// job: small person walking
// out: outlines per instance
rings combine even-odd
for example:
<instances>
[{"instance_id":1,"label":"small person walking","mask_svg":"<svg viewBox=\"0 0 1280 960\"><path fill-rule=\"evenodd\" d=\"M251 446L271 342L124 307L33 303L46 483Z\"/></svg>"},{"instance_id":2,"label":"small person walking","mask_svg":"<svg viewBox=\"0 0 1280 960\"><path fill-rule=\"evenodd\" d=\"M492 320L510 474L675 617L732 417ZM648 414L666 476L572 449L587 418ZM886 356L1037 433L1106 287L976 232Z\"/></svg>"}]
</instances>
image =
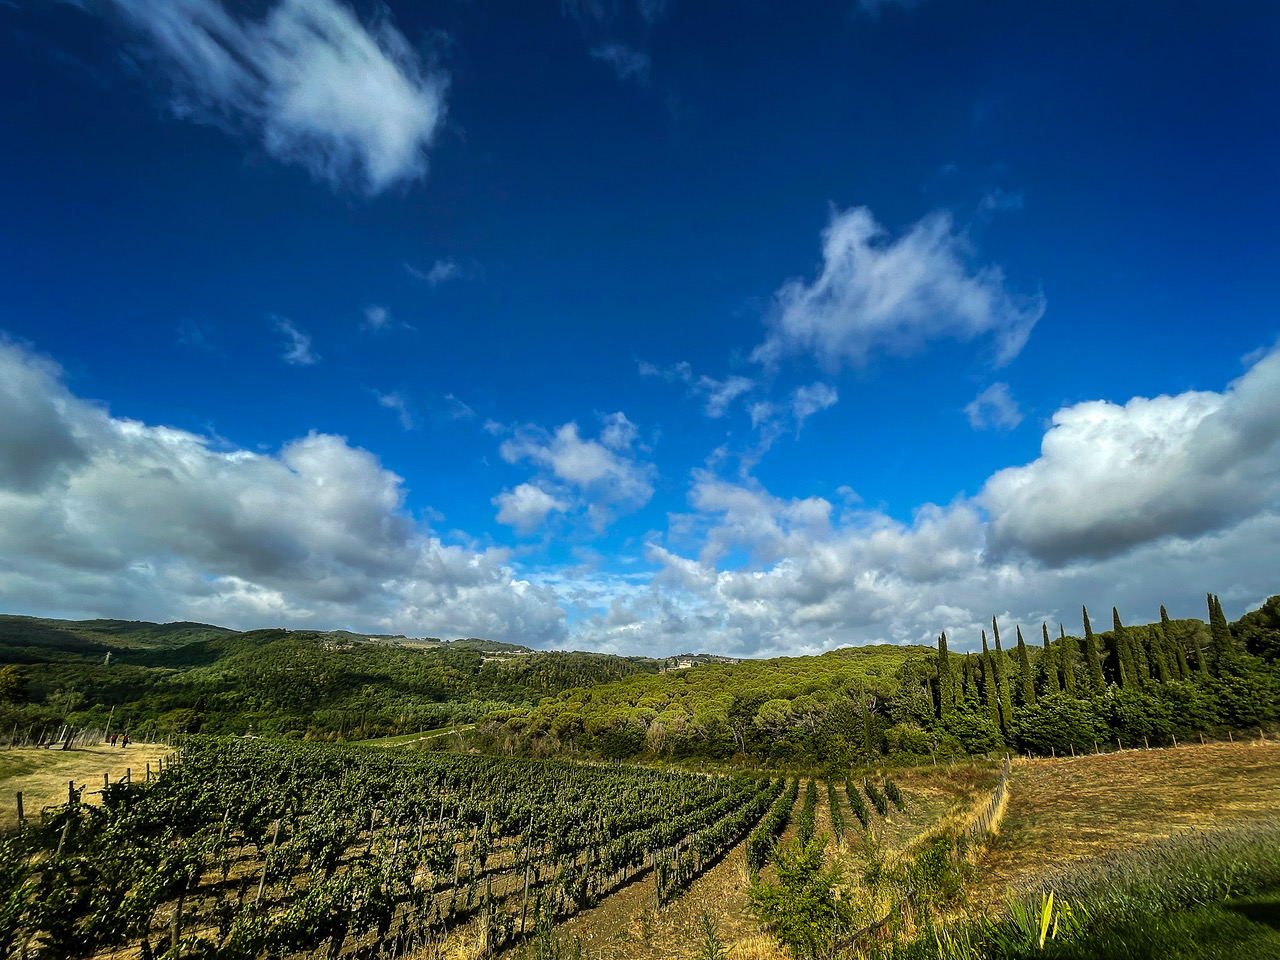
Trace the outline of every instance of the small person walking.
<instances>
[{"instance_id":1,"label":"small person walking","mask_svg":"<svg viewBox=\"0 0 1280 960\"><path fill-rule=\"evenodd\" d=\"M121 749L127 748L130 741L129 735L126 733L122 736L121 743Z\"/></svg>"},{"instance_id":2,"label":"small person walking","mask_svg":"<svg viewBox=\"0 0 1280 960\"><path fill-rule=\"evenodd\" d=\"M112 747L116 746L118 737L118 734L112 734L109 739L109 742Z\"/></svg>"}]
</instances>

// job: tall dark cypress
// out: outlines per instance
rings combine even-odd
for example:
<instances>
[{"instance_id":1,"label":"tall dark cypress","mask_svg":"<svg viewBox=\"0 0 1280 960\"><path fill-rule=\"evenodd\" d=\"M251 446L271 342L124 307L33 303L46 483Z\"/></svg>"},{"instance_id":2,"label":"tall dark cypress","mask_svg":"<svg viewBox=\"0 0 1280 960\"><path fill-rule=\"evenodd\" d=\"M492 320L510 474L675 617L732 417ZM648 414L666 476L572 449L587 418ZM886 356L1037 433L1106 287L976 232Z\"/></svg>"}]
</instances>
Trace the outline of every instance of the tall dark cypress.
<instances>
[{"instance_id":1,"label":"tall dark cypress","mask_svg":"<svg viewBox=\"0 0 1280 960\"><path fill-rule=\"evenodd\" d=\"M982 630L982 640L984 675L984 695L992 723L997 728L1003 727L1000 705L999 685L997 679L994 658L988 646L986 631Z\"/></svg>"},{"instance_id":2,"label":"tall dark cypress","mask_svg":"<svg viewBox=\"0 0 1280 960\"><path fill-rule=\"evenodd\" d=\"M1000 690L1000 707L1003 725L1007 728L1011 724L1013 715L1012 692L1008 674L1008 664L1002 650L996 619L993 615L992 621L997 677Z\"/></svg>"},{"instance_id":3,"label":"tall dark cypress","mask_svg":"<svg viewBox=\"0 0 1280 960\"><path fill-rule=\"evenodd\" d=\"M1028 651L1019 624L1016 628L1017 644L1017 655L1019 668L1022 703L1026 705L1034 704L1037 700Z\"/></svg>"},{"instance_id":4,"label":"tall dark cypress","mask_svg":"<svg viewBox=\"0 0 1280 960\"><path fill-rule=\"evenodd\" d=\"M1234 662L1235 645L1218 597L1214 595L1209 595L1210 629L1213 640L1214 654L1219 664Z\"/></svg>"},{"instance_id":5,"label":"tall dark cypress","mask_svg":"<svg viewBox=\"0 0 1280 960\"><path fill-rule=\"evenodd\" d=\"M1120 666L1122 686L1141 686L1141 678L1137 665L1132 643L1119 618L1117 609L1113 606L1113 640L1116 650Z\"/></svg>"},{"instance_id":6,"label":"tall dark cypress","mask_svg":"<svg viewBox=\"0 0 1280 960\"><path fill-rule=\"evenodd\" d=\"M1190 678L1191 671L1186 658L1186 653L1183 643L1175 637L1171 622L1165 607L1160 605L1161 630L1175 660L1179 679L1186 680Z\"/></svg>"},{"instance_id":7,"label":"tall dark cypress","mask_svg":"<svg viewBox=\"0 0 1280 960\"><path fill-rule=\"evenodd\" d=\"M1045 680L1045 694L1055 694L1060 692L1060 686L1057 662L1054 649L1051 645L1047 628L1047 622L1042 622L1043 657Z\"/></svg>"},{"instance_id":8,"label":"tall dark cypress","mask_svg":"<svg viewBox=\"0 0 1280 960\"><path fill-rule=\"evenodd\" d=\"M1085 637L1085 654L1091 694L1097 695L1105 692L1105 682L1102 669L1101 658L1097 640L1093 633L1087 612L1087 608L1082 608Z\"/></svg>"},{"instance_id":9,"label":"tall dark cypress","mask_svg":"<svg viewBox=\"0 0 1280 960\"><path fill-rule=\"evenodd\" d=\"M1077 654L1076 650L1077 646L1074 638L1067 638L1064 627L1060 622L1059 656L1062 666L1063 681L1066 693L1072 696L1076 695L1075 663Z\"/></svg>"},{"instance_id":10,"label":"tall dark cypress","mask_svg":"<svg viewBox=\"0 0 1280 960\"><path fill-rule=\"evenodd\" d=\"M1149 660L1155 665L1159 682L1167 683L1176 678L1175 668L1170 662L1168 644L1159 625L1153 625L1149 628L1147 649Z\"/></svg>"},{"instance_id":11,"label":"tall dark cypress","mask_svg":"<svg viewBox=\"0 0 1280 960\"><path fill-rule=\"evenodd\" d=\"M938 714L939 718L944 718L950 713L955 701L954 684L954 678L952 674L946 636L944 631L938 639L938 660L939 700Z\"/></svg>"}]
</instances>

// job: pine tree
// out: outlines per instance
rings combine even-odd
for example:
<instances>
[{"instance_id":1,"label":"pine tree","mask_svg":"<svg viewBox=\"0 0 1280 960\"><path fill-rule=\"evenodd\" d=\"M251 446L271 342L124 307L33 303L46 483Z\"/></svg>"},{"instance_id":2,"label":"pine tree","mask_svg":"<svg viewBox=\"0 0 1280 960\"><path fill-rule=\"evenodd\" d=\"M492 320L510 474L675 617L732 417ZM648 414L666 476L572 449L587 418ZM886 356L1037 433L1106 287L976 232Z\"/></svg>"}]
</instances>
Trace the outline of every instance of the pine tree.
<instances>
[{"instance_id":1,"label":"pine tree","mask_svg":"<svg viewBox=\"0 0 1280 960\"><path fill-rule=\"evenodd\" d=\"M1002 650L996 619L993 615L992 622L997 676L1000 693L1000 707L1003 724L1006 728L1011 724L1013 715L1012 692L1008 674L1008 664Z\"/></svg>"},{"instance_id":2,"label":"pine tree","mask_svg":"<svg viewBox=\"0 0 1280 960\"><path fill-rule=\"evenodd\" d=\"M1137 666L1132 643L1119 618L1117 609L1113 606L1113 641L1116 651L1120 667L1122 687L1132 685L1141 687L1141 677Z\"/></svg>"},{"instance_id":3,"label":"pine tree","mask_svg":"<svg viewBox=\"0 0 1280 960\"><path fill-rule=\"evenodd\" d=\"M1075 640L1066 636L1064 627L1060 622L1059 656L1062 666L1063 681L1066 693L1072 696L1076 695L1075 664L1077 652Z\"/></svg>"},{"instance_id":4,"label":"pine tree","mask_svg":"<svg viewBox=\"0 0 1280 960\"><path fill-rule=\"evenodd\" d=\"M939 684L938 715L940 719L945 717L950 713L955 701L954 678L952 674L946 636L944 631L938 639L938 680Z\"/></svg>"},{"instance_id":5,"label":"pine tree","mask_svg":"<svg viewBox=\"0 0 1280 960\"><path fill-rule=\"evenodd\" d=\"M1056 694L1061 691L1055 652L1051 645L1047 628L1047 621L1042 623L1043 659L1045 678L1045 694Z\"/></svg>"},{"instance_id":6,"label":"pine tree","mask_svg":"<svg viewBox=\"0 0 1280 960\"><path fill-rule=\"evenodd\" d=\"M1087 612L1087 608L1082 608L1084 625L1086 650L1085 654L1090 684L1090 690L1093 695L1099 695L1105 692L1105 682L1102 669L1101 657L1096 638L1093 633Z\"/></svg>"},{"instance_id":7,"label":"pine tree","mask_svg":"<svg viewBox=\"0 0 1280 960\"><path fill-rule=\"evenodd\" d=\"M1017 654L1020 677L1022 704L1027 705L1034 704L1037 700L1028 652L1019 624L1016 629L1017 641Z\"/></svg>"},{"instance_id":8,"label":"pine tree","mask_svg":"<svg viewBox=\"0 0 1280 960\"><path fill-rule=\"evenodd\" d=\"M995 661L989 648L986 633L982 630L982 641L984 668L984 690L985 698L992 724L998 728L1003 728L1003 720L1000 705L999 687L996 676Z\"/></svg>"},{"instance_id":9,"label":"pine tree","mask_svg":"<svg viewBox=\"0 0 1280 960\"><path fill-rule=\"evenodd\" d=\"M1176 660L1178 679L1185 680L1190 678L1191 673L1183 643L1175 638L1173 628L1165 607L1161 605L1160 609L1161 623L1161 631Z\"/></svg>"}]
</instances>

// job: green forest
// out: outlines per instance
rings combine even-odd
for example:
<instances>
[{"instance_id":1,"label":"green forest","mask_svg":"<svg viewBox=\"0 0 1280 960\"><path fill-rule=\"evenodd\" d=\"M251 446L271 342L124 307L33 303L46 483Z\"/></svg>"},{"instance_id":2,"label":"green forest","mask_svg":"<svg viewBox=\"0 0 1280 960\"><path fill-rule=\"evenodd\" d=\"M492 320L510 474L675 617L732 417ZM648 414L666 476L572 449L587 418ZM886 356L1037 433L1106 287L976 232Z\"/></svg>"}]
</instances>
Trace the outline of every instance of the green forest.
<instances>
[{"instance_id":1,"label":"green forest","mask_svg":"<svg viewBox=\"0 0 1280 960\"><path fill-rule=\"evenodd\" d=\"M1280 596L1228 624L1216 596L1207 597L1208 620L1170 620L1162 608L1160 621L1127 627L1113 610L1110 630L1095 632L1087 610L1082 612L1082 638L1044 624L1029 644L1017 626L1011 639L996 621L981 635L982 653L951 654L945 634L934 649L892 646L845 648L817 657L710 665L676 673L632 676L598 687L567 691L530 709L491 714L472 736L480 747L514 753L584 752L608 758L681 757L838 769L884 761L911 764L966 754L979 755L1008 749L1046 756L1099 749L1099 745L1152 746L1266 724L1277 719L1280 700Z\"/></svg>"},{"instance_id":2,"label":"green forest","mask_svg":"<svg viewBox=\"0 0 1280 960\"><path fill-rule=\"evenodd\" d=\"M325 633L273 629L242 632L196 623L157 624L126 621L62 621L0 615L0 737L61 726L104 727L147 735L177 733L245 733L315 740L355 740L420 731L471 721L496 710L536 705L542 698L565 690L659 670L659 661L592 654L533 651L525 647L476 639L447 641L371 638L342 631Z\"/></svg>"},{"instance_id":3,"label":"green forest","mask_svg":"<svg viewBox=\"0 0 1280 960\"><path fill-rule=\"evenodd\" d=\"M1042 755L1095 751L1100 745L1153 746L1262 726L1276 720L1280 691L1280 596L1228 624L1216 597L1209 595L1206 620L1160 620L1126 626L1114 610L1104 631L1082 610L1080 634L1042 624L1029 641L1021 627L993 623L980 637L981 652L954 654L944 633L935 647L884 645L842 648L820 656L720 663L705 657L680 670L674 660L544 651L476 639L444 641L274 629L243 632L194 623L78 622L0 616L0 737L32 736L61 726L106 727L139 735L245 733L307 740L352 741L469 724L467 746L491 753L843 769L857 764L913 763L1009 750Z\"/></svg>"}]
</instances>

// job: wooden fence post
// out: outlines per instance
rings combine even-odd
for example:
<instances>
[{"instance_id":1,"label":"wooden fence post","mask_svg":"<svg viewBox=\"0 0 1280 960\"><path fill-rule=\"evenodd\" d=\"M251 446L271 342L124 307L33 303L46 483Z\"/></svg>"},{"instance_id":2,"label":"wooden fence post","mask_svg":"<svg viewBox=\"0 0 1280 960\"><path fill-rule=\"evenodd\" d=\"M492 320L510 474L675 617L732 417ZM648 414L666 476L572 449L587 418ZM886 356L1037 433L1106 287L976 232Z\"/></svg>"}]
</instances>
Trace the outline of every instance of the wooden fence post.
<instances>
[{"instance_id":1,"label":"wooden fence post","mask_svg":"<svg viewBox=\"0 0 1280 960\"><path fill-rule=\"evenodd\" d=\"M77 798L75 789L74 780L70 780L68 787L68 805L74 804Z\"/></svg>"},{"instance_id":2,"label":"wooden fence post","mask_svg":"<svg viewBox=\"0 0 1280 960\"><path fill-rule=\"evenodd\" d=\"M23 795L22 791L17 791L16 794L17 815L19 826L25 823L23 801Z\"/></svg>"}]
</instances>

